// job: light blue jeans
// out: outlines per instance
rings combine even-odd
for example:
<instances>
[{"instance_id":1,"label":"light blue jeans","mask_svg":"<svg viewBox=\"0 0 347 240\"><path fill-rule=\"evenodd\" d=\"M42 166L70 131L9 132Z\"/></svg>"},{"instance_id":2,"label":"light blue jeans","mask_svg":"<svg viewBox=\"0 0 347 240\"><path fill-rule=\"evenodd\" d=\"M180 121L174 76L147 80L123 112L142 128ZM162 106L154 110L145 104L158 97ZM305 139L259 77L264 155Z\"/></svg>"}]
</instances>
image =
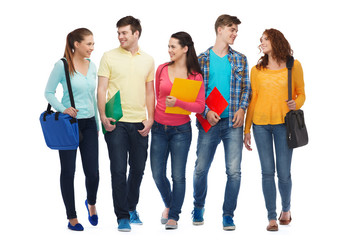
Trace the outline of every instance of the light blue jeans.
<instances>
[{"instance_id":1,"label":"light blue jeans","mask_svg":"<svg viewBox=\"0 0 347 240\"><path fill-rule=\"evenodd\" d=\"M204 207L207 193L207 182L208 172L214 157L216 149L220 142L223 142L225 154L225 161L227 180L225 191L223 209L223 216L232 216L233 218L237 203L237 198L239 193L241 177L241 165L243 142L243 127L233 128L228 126L229 118L223 118L206 133L198 122L199 133L197 145L197 158L195 166L193 181L194 187L194 206L198 208Z\"/></svg>"},{"instance_id":2,"label":"light blue jeans","mask_svg":"<svg viewBox=\"0 0 347 240\"><path fill-rule=\"evenodd\" d=\"M253 128L254 136L261 164L262 172L262 186L269 220L273 220L277 219L276 208L276 196L275 173L277 169L278 186L282 201L282 211L286 212L290 210L292 182L291 177L291 169L292 149L288 148L286 136L286 128L284 124L272 125L257 125L253 124ZM276 160L275 161L273 144L275 147Z\"/></svg>"},{"instance_id":3,"label":"light blue jeans","mask_svg":"<svg viewBox=\"0 0 347 240\"><path fill-rule=\"evenodd\" d=\"M166 208L169 208L169 218L178 222L185 195L186 180L185 176L187 159L192 137L191 123L189 122L185 124L177 126L169 126L154 122L151 130L152 134L150 155L152 174L157 187L160 193ZM166 175L167 168L167 164L169 153L171 154L171 167L172 189L169 181Z\"/></svg>"}]
</instances>

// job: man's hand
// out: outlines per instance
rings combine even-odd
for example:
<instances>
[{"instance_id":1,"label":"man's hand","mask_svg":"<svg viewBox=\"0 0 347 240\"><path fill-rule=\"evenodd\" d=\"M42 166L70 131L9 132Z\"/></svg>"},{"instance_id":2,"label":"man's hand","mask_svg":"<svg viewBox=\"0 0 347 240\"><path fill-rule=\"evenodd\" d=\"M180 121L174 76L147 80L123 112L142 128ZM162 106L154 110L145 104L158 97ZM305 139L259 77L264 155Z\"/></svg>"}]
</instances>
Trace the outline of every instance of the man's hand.
<instances>
[{"instance_id":1,"label":"man's hand","mask_svg":"<svg viewBox=\"0 0 347 240\"><path fill-rule=\"evenodd\" d=\"M221 118L220 117L217 113L213 111L209 111L206 116L207 121L209 122L211 126L215 126L218 123Z\"/></svg>"},{"instance_id":2,"label":"man's hand","mask_svg":"<svg viewBox=\"0 0 347 240\"><path fill-rule=\"evenodd\" d=\"M233 120L232 119L233 124L233 128L237 128L242 126L244 122L244 114L245 114L244 110L240 108L235 114Z\"/></svg>"},{"instance_id":3,"label":"man's hand","mask_svg":"<svg viewBox=\"0 0 347 240\"><path fill-rule=\"evenodd\" d=\"M145 120L142 122L144 126L145 127L141 130L138 130L138 132L139 132L141 136L145 137L148 136L149 133L152 126L154 122L155 121L148 119L150 120Z\"/></svg>"},{"instance_id":4,"label":"man's hand","mask_svg":"<svg viewBox=\"0 0 347 240\"><path fill-rule=\"evenodd\" d=\"M111 123L112 122L116 122L116 120L112 118L108 118L105 116L106 117L102 117L101 120L102 123L106 131L109 132L113 131L116 127L115 123L113 126Z\"/></svg>"}]
</instances>

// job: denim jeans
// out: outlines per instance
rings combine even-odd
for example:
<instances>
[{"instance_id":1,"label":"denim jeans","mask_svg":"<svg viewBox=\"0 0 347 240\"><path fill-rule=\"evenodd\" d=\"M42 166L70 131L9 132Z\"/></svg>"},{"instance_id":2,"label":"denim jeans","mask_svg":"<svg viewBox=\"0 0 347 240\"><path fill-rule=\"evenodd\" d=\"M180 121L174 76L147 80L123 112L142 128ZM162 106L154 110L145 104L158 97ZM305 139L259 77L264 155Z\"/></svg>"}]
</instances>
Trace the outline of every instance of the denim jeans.
<instances>
[{"instance_id":1,"label":"denim jeans","mask_svg":"<svg viewBox=\"0 0 347 240\"><path fill-rule=\"evenodd\" d=\"M184 199L185 194L186 180L185 175L187 159L192 137L191 123L189 122L185 124L177 126L169 126L154 122L152 129L151 149L150 154L152 174L155 182L164 202L166 208L169 208L169 218L178 221ZM171 188L170 182L166 176L167 164L169 152L171 156L171 165L172 191Z\"/></svg>"},{"instance_id":2,"label":"denim jeans","mask_svg":"<svg viewBox=\"0 0 347 240\"><path fill-rule=\"evenodd\" d=\"M115 130L105 133L105 139L107 144L110 161L110 165L112 186L112 190L114 209L117 219L130 219L129 211L134 211L138 203L140 188L144 172L147 156L148 140L148 136L142 137L138 131L144 128L143 123L137 123L117 122ZM130 167L128 177L127 176L127 169L128 161Z\"/></svg>"},{"instance_id":3,"label":"denim jeans","mask_svg":"<svg viewBox=\"0 0 347 240\"><path fill-rule=\"evenodd\" d=\"M98 149L98 136L95 118L94 117L86 119L78 119L78 125L84 139L79 144L79 148L84 172L86 180L85 182L87 193L87 200L89 204L94 205L96 202L97 193L99 181ZM61 191L66 210L67 218L70 219L77 218L75 207L74 188L74 180L77 150L59 150L61 169L60 181Z\"/></svg>"},{"instance_id":4,"label":"denim jeans","mask_svg":"<svg viewBox=\"0 0 347 240\"><path fill-rule=\"evenodd\" d=\"M193 182L194 186L194 206L198 208L204 207L207 190L207 177L209 169L213 160L216 149L219 143L222 141L224 146L225 156L225 161L227 180L225 191L223 209L223 216L234 216L234 212L236 208L238 195L240 187L241 175L241 165L243 142L243 127L233 128L228 126L228 118L222 119L206 133L198 123L199 133L197 147L197 158L195 166Z\"/></svg>"},{"instance_id":5,"label":"denim jeans","mask_svg":"<svg viewBox=\"0 0 347 240\"><path fill-rule=\"evenodd\" d=\"M286 136L286 128L284 124L272 125L253 125L254 136L261 164L262 172L262 186L269 220L274 220L277 218L276 211L276 197L275 172L277 169L278 186L282 201L282 211L286 212L290 210L291 192L292 185L291 176L291 162L293 150L288 148ZM276 158L276 162L275 162L273 146L275 146Z\"/></svg>"}]
</instances>

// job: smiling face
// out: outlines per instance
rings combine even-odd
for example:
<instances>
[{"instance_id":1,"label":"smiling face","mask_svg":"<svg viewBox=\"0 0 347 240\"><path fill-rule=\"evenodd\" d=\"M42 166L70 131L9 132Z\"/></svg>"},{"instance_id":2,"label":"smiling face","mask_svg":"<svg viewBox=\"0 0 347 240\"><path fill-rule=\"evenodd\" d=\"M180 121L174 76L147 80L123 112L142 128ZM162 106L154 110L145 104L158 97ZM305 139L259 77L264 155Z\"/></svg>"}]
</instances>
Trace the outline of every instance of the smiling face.
<instances>
[{"instance_id":1,"label":"smiling face","mask_svg":"<svg viewBox=\"0 0 347 240\"><path fill-rule=\"evenodd\" d=\"M188 50L188 48L187 46L183 47L179 44L179 40L175 38L170 38L168 48L168 52L170 56L170 60L172 61L176 61L182 59L182 57L186 57L186 54Z\"/></svg>"},{"instance_id":2,"label":"smiling face","mask_svg":"<svg viewBox=\"0 0 347 240\"><path fill-rule=\"evenodd\" d=\"M272 51L272 47L271 42L266 34L263 34L260 40L261 43L260 46L264 54L266 54L270 55L270 54Z\"/></svg>"},{"instance_id":3,"label":"smiling face","mask_svg":"<svg viewBox=\"0 0 347 240\"><path fill-rule=\"evenodd\" d=\"M138 31L132 32L131 27L130 25L126 25L128 26L119 27L117 32L118 34L118 39L122 48L126 50L129 50L137 46L138 41L139 37L139 33Z\"/></svg>"},{"instance_id":4,"label":"smiling face","mask_svg":"<svg viewBox=\"0 0 347 240\"><path fill-rule=\"evenodd\" d=\"M234 42L237 36L238 30L238 25L234 24L230 25L232 26L226 26L218 27L218 37L224 42L230 45L232 45Z\"/></svg>"},{"instance_id":5,"label":"smiling face","mask_svg":"<svg viewBox=\"0 0 347 240\"><path fill-rule=\"evenodd\" d=\"M86 58L90 58L91 54L94 49L94 40L93 35L86 35L83 40L80 42L75 41L74 45L75 49L75 52L82 56L82 57Z\"/></svg>"}]
</instances>

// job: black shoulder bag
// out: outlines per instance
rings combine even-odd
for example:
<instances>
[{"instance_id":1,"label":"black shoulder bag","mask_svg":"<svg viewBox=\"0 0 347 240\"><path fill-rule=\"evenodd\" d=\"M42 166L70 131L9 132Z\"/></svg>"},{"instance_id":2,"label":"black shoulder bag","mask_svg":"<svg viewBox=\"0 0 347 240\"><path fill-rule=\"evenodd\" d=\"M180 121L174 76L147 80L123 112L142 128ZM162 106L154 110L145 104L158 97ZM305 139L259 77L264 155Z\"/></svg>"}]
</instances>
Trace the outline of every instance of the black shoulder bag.
<instances>
[{"instance_id":1,"label":"black shoulder bag","mask_svg":"<svg viewBox=\"0 0 347 240\"><path fill-rule=\"evenodd\" d=\"M291 148L295 148L303 146L307 144L308 142L308 135L305 122L304 119L304 112L300 109L298 110L291 110L286 114L285 119L285 123L287 131L287 137L288 147ZM292 70L294 62L294 58L291 56L288 60L286 64L286 65L288 69L288 101L292 100Z\"/></svg>"}]
</instances>

